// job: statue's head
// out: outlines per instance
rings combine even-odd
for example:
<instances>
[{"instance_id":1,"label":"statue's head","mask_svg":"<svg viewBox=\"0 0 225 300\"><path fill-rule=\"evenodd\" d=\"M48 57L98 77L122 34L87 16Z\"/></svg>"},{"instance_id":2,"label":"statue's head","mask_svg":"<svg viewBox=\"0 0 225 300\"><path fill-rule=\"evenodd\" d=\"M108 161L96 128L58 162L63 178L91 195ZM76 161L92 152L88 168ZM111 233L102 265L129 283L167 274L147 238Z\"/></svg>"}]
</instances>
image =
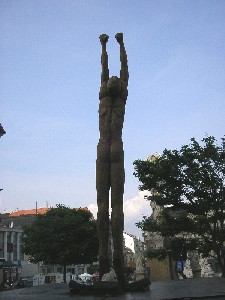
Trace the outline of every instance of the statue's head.
<instances>
[{"instance_id":1,"label":"statue's head","mask_svg":"<svg viewBox=\"0 0 225 300\"><path fill-rule=\"evenodd\" d=\"M116 97L119 96L119 95L121 91L121 84L120 80L117 76L113 76L111 77L110 77L107 83L107 89L109 93L112 97Z\"/></svg>"}]
</instances>

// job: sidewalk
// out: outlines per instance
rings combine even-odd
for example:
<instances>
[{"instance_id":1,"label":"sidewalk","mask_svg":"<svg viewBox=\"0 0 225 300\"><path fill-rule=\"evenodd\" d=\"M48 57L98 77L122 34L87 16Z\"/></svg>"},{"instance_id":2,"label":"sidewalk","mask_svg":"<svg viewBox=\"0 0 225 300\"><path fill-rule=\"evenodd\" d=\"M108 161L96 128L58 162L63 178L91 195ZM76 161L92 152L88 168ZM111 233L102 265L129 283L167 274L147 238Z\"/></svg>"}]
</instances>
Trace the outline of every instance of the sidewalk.
<instances>
[{"instance_id":1,"label":"sidewalk","mask_svg":"<svg viewBox=\"0 0 225 300\"><path fill-rule=\"evenodd\" d=\"M181 299L189 300L190 299L194 300L205 299L209 300L214 299L220 300L225 299L225 278L214 277L212 278L207 278L191 279L162 282L153 282L148 292L128 293L115 297L107 296L92 296L70 295L68 285L60 284L47 284L40 286L33 287L3 292L0 292L0 299L8 300L74 300L104 300L102 299L111 300L115 299L122 300L158 300Z\"/></svg>"},{"instance_id":2,"label":"sidewalk","mask_svg":"<svg viewBox=\"0 0 225 300\"><path fill-rule=\"evenodd\" d=\"M150 298L148 298L152 300L179 299L185 299L185 300L198 298L207 299L211 299L211 297L223 297L220 299L225 299L225 278L214 277L212 278L201 278L181 280L172 281L164 282L156 282L151 285L150 294Z\"/></svg>"}]
</instances>

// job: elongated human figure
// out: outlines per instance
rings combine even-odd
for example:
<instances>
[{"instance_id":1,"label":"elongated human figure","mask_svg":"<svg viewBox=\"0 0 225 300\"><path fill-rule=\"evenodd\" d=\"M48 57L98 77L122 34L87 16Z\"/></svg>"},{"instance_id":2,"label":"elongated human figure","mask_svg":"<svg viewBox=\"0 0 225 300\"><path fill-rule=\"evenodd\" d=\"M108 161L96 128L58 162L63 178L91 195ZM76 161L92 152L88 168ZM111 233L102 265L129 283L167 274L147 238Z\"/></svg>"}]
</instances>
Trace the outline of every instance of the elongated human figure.
<instances>
[{"instance_id":1,"label":"elongated human figure","mask_svg":"<svg viewBox=\"0 0 225 300\"><path fill-rule=\"evenodd\" d=\"M123 206L124 182L125 177L124 168L124 155L122 137L122 131L124 119L126 101L128 94L128 70L126 50L125 50L122 33L117 33L115 37L120 46L120 59L121 63L120 78L113 76L109 78L108 59L106 48L108 37L105 33L100 36L100 40L102 47L101 65L102 64L101 84L99 96L99 123L100 137L97 149L96 174L96 183L97 195L98 213L97 220L98 224L99 252L100 278L104 274L110 272L110 266L108 249L109 231L109 193L111 188L111 215L112 233L114 249L113 256L113 264L117 277L118 282L123 286L125 282L124 267L123 242L124 219Z\"/></svg>"}]
</instances>

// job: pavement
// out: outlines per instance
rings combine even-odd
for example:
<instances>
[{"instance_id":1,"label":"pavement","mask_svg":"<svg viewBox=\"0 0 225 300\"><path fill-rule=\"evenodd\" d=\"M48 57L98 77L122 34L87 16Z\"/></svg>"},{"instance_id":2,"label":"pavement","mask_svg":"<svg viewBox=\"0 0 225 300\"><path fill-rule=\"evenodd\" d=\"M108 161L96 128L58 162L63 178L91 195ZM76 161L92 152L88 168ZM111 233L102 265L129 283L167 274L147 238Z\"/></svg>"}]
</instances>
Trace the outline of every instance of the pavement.
<instances>
[{"instance_id":1,"label":"pavement","mask_svg":"<svg viewBox=\"0 0 225 300\"><path fill-rule=\"evenodd\" d=\"M196 300L205 299L209 300L213 299L220 300L225 300L225 278L215 277L211 278L201 278L191 279L160 282L155 282L151 284L149 292L127 293L114 297L106 295L107 296L96 296L70 295L68 284L57 284L53 283L40 286L12 290L10 291L0 292L0 299L9 300L75 300L104 300L102 299L111 300L115 299L122 300L170 300L174 299L187 300Z\"/></svg>"}]
</instances>

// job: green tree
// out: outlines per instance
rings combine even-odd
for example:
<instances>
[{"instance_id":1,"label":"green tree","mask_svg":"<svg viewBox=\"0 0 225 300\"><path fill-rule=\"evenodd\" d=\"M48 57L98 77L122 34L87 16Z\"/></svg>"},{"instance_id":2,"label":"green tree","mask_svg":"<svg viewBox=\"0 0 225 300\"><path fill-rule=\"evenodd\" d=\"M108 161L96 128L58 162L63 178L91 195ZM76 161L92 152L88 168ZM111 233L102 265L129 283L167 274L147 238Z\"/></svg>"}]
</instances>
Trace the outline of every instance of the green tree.
<instances>
[{"instance_id":1,"label":"green tree","mask_svg":"<svg viewBox=\"0 0 225 300\"><path fill-rule=\"evenodd\" d=\"M96 223L91 212L86 209L71 209L68 207L59 204L54 208L50 208L45 215L37 215L37 218L31 225L24 228L23 242L24 246L24 253L30 255L33 263L42 262L49 264L61 264L64 268L64 282L66 282L66 265L86 263L91 263L97 259L98 249L98 244Z\"/></svg>"},{"instance_id":2,"label":"green tree","mask_svg":"<svg viewBox=\"0 0 225 300\"><path fill-rule=\"evenodd\" d=\"M204 138L200 144L193 137L190 144L182 146L180 150L169 150L165 149L161 155L155 159L141 160L134 161L135 170L134 175L138 178L141 183L139 190L148 190L152 194L147 198L163 208L159 218L155 220L151 217L145 216L141 222L137 223L138 227L145 231L154 232L158 232L164 237L171 239L182 234L187 234L188 239L185 239L185 248L192 250L196 250L204 255L205 257L212 256L217 259L222 271L222 276L225 277L224 253L225 231L225 138L221 138L222 142L219 146L214 137L210 136ZM149 255L152 257L165 257L166 249L157 251L150 251Z\"/></svg>"}]
</instances>

